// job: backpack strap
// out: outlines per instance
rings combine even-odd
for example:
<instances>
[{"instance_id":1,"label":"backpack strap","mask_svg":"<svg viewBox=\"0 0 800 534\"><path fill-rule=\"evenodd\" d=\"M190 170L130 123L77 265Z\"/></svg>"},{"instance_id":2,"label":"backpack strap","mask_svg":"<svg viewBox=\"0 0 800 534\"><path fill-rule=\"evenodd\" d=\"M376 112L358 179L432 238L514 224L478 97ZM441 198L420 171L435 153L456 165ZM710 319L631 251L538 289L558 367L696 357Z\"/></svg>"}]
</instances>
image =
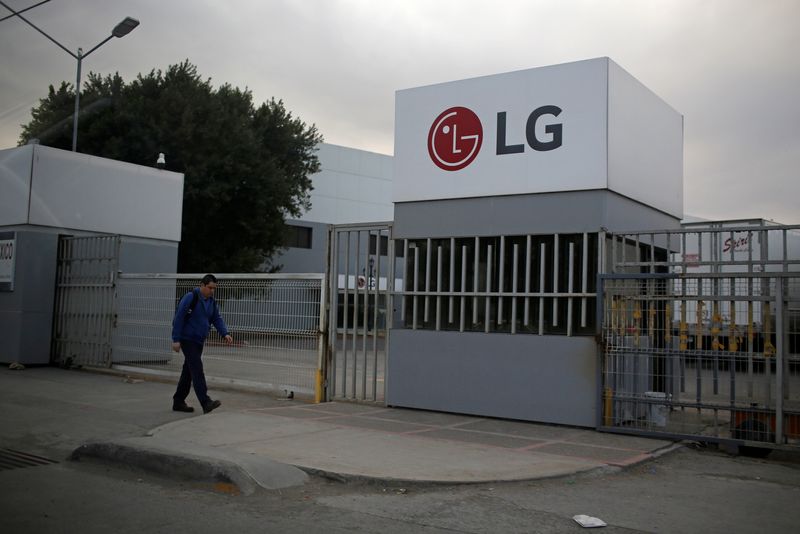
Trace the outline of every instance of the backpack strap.
<instances>
[{"instance_id":1,"label":"backpack strap","mask_svg":"<svg viewBox=\"0 0 800 534\"><path fill-rule=\"evenodd\" d=\"M199 299L199 291L193 288L192 293L192 300L190 305L186 312L186 316L185 318L187 321L196 307Z\"/></svg>"}]
</instances>

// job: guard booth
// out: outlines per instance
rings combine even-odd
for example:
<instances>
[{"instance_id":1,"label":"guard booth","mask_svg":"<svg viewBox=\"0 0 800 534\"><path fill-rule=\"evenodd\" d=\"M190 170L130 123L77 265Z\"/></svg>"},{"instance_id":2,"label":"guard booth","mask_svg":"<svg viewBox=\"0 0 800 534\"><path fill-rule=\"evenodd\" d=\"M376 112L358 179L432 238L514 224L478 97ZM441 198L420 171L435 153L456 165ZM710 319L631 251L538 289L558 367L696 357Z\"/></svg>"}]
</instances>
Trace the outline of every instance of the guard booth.
<instances>
[{"instance_id":1,"label":"guard booth","mask_svg":"<svg viewBox=\"0 0 800 534\"><path fill-rule=\"evenodd\" d=\"M114 319L114 288L118 271L141 272L146 271L175 272L182 217L183 174L37 145L27 145L0 151L0 246L8 253L0 261L0 362L31 364L66 363L109 366L111 362L111 332Z\"/></svg>"},{"instance_id":2,"label":"guard booth","mask_svg":"<svg viewBox=\"0 0 800 534\"><path fill-rule=\"evenodd\" d=\"M608 57L397 91L393 198L396 210L392 232L396 250L403 250L401 304L389 341L386 401L389 405L591 427L596 426L599 401L597 343L597 274L609 271L605 245L607 234L615 230L679 228L683 216L682 177L683 117Z\"/></svg>"}]
</instances>

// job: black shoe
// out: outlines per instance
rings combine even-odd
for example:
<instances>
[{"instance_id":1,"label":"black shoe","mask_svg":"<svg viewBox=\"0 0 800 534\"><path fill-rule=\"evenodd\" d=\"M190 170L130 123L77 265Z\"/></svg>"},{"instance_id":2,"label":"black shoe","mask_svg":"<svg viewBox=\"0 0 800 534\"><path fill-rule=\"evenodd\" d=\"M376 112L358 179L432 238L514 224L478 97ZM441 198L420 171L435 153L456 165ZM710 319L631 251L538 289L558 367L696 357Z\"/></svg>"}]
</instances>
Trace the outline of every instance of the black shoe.
<instances>
[{"instance_id":1,"label":"black shoe","mask_svg":"<svg viewBox=\"0 0 800 534\"><path fill-rule=\"evenodd\" d=\"M218 400L209 400L207 403L203 405L203 412L206 414L221 406L221 402Z\"/></svg>"},{"instance_id":2,"label":"black shoe","mask_svg":"<svg viewBox=\"0 0 800 534\"><path fill-rule=\"evenodd\" d=\"M190 406L189 406L184 402L175 402L174 401L172 410L178 412L188 412L186 413L194 412L194 408Z\"/></svg>"}]
</instances>

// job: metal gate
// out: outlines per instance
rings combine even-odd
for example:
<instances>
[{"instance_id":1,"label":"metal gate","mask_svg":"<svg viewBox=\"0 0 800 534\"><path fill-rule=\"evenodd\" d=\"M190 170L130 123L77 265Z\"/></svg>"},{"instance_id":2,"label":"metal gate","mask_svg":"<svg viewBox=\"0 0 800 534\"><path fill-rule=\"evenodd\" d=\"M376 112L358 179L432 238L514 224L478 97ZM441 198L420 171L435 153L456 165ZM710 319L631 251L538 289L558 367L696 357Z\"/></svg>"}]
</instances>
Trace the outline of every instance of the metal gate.
<instances>
[{"instance_id":1,"label":"metal gate","mask_svg":"<svg viewBox=\"0 0 800 534\"><path fill-rule=\"evenodd\" d=\"M53 320L51 362L63 365L80 365L109 367L111 363L111 339L115 318L115 288L120 246L120 236L71 237L61 236L58 244L55 306Z\"/></svg>"},{"instance_id":2,"label":"metal gate","mask_svg":"<svg viewBox=\"0 0 800 534\"><path fill-rule=\"evenodd\" d=\"M391 223L369 223L365 224L331 226L329 233L329 303L328 354L326 374L327 400L340 399L380 402L386 401L388 341L393 315L393 294L395 282L395 255Z\"/></svg>"},{"instance_id":3,"label":"metal gate","mask_svg":"<svg viewBox=\"0 0 800 534\"><path fill-rule=\"evenodd\" d=\"M600 276L598 307L601 351L598 403L598 428L612 431L772 447L800 447L800 274L788 234L793 227L672 231L678 238L641 233L634 236L613 236L611 264L617 272ZM766 247L770 232L784 233L777 240L781 250L770 252ZM722 249L737 242L755 244L756 237L762 246L735 251ZM686 243L695 238L696 247Z\"/></svg>"}]
</instances>

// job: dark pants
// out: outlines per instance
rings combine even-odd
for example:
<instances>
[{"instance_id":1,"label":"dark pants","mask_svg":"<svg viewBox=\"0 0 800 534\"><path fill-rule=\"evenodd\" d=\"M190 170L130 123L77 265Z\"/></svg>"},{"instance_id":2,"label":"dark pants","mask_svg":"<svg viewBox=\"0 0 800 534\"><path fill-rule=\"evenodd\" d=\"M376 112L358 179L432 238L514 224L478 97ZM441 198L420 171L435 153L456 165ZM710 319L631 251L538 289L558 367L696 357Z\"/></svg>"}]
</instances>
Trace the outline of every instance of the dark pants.
<instances>
[{"instance_id":1,"label":"dark pants","mask_svg":"<svg viewBox=\"0 0 800 534\"><path fill-rule=\"evenodd\" d=\"M207 387L203 369L202 358L203 344L186 341L181 341L181 346L184 356L184 362L177 388L173 398L176 403L185 402L193 383L196 395L202 407L210 401L210 399L207 393Z\"/></svg>"}]
</instances>

